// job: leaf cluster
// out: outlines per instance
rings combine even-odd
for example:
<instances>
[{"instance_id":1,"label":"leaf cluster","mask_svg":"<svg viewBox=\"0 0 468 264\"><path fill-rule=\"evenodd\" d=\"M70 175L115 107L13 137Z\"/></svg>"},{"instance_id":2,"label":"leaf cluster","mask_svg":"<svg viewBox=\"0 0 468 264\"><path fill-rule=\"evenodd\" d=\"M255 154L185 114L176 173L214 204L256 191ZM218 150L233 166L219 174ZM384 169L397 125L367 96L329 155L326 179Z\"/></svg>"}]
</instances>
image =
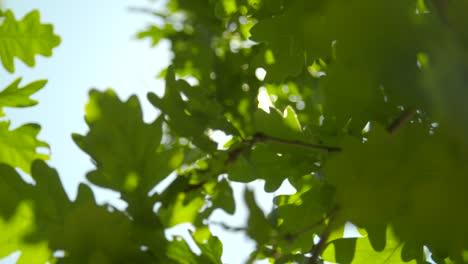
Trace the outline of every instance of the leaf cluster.
<instances>
[{"instance_id":1,"label":"leaf cluster","mask_svg":"<svg viewBox=\"0 0 468 264\"><path fill-rule=\"evenodd\" d=\"M30 263L52 261L59 263L221 263L223 244L209 230L212 213L218 208L233 215L239 202L234 199L231 182L248 183L258 179L265 180L265 192L276 192L286 180L297 190L293 195L276 195L273 209L266 213L259 206L252 191L246 189L243 196L249 211L246 227L226 229L243 230L257 244L247 263L266 258L272 263L322 263L326 261L344 263L466 263L468 246L468 213L463 209L467 196L468 123L466 109L468 65L467 4L463 1L290 0L170 0L163 10L142 10L163 20L137 34L137 38L151 38L153 46L163 39L170 41L173 58L170 66L159 75L166 82L165 95L148 94L148 101L162 112L152 123L143 122L140 102L134 95L124 102L112 91L90 91L85 119L90 131L83 135L73 134L75 143L92 158L96 167L86 175L90 183L119 193L128 206L122 210L96 203L89 185L81 184L75 202L67 197L55 171L46 165L47 155L40 154L36 148L49 146L36 138L40 127L29 124L10 131L8 121L0 122L1 228L9 242L0 246L2 256L21 249L20 262ZM41 24L35 11L18 22L8 10L0 30L0 56L6 69L12 72L14 56L33 66L36 53L48 56L59 41L51 26ZM37 103L29 97L45 85L43 80L19 88L19 78L0 93L0 107L25 107ZM193 225L191 235L199 254L181 237L165 238L165 230L184 223ZM214 132L222 132L231 138L225 146L217 146ZM32 175L35 184L26 183L14 168ZM360 231L351 236L346 235L350 222ZM175 178L166 188L158 188L171 174ZM265 100L264 94L271 101L268 108L260 109Z\"/></svg>"}]
</instances>

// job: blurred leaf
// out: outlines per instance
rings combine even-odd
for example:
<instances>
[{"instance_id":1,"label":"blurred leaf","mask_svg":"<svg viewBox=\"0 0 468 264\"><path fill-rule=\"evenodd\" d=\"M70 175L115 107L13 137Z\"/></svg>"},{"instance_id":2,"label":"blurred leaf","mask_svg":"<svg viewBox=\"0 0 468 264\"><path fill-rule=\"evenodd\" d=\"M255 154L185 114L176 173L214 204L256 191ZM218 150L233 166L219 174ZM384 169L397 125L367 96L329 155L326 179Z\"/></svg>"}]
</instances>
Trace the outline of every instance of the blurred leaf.
<instances>
[{"instance_id":1,"label":"blurred leaf","mask_svg":"<svg viewBox=\"0 0 468 264\"><path fill-rule=\"evenodd\" d=\"M167 36L176 32L173 26L169 24L166 24L164 28L160 28L154 25L150 26L146 31L142 31L138 33L137 37L140 39L147 38L151 38L152 40L152 46L156 46L159 42L162 39L167 37Z\"/></svg>"},{"instance_id":2,"label":"blurred leaf","mask_svg":"<svg viewBox=\"0 0 468 264\"><path fill-rule=\"evenodd\" d=\"M216 237L212 235L207 227L198 228L195 232L191 232L191 235L197 245L200 249L202 254L206 258L209 263L218 264L222 264L221 258L223 251L223 246L220 240Z\"/></svg>"},{"instance_id":3,"label":"blurred leaf","mask_svg":"<svg viewBox=\"0 0 468 264\"><path fill-rule=\"evenodd\" d=\"M257 204L254 195L252 191L246 189L244 192L244 198L246 203L249 210L249 215L247 225L247 234L260 245L266 244L270 240L272 235L274 231L270 222L268 221L263 212Z\"/></svg>"},{"instance_id":4,"label":"blurred leaf","mask_svg":"<svg viewBox=\"0 0 468 264\"><path fill-rule=\"evenodd\" d=\"M384 248L385 223L392 225L396 235L410 245L422 246L426 244L435 251L444 251L467 242L465 234L467 230L463 223L468 220L468 214L455 209L460 200L467 199L465 189L468 180L462 176L467 174L465 145L455 142L450 132L442 129L433 134L416 124L410 124L396 135L391 135L378 125L372 126L366 144L350 138L343 146L344 152L327 162L325 170L327 177L336 187L337 200L341 208L342 215L358 226L366 228L372 245L377 251ZM450 225L443 224L450 218ZM435 216L429 212L440 212ZM410 256L414 257L418 255L411 252ZM435 231L432 226L439 226ZM406 255L405 259L412 258Z\"/></svg>"},{"instance_id":5,"label":"blurred leaf","mask_svg":"<svg viewBox=\"0 0 468 264\"><path fill-rule=\"evenodd\" d=\"M175 237L174 240L169 243L167 250L167 254L169 258L173 260L177 263L184 264L196 264L200 263L199 261L199 257L192 252L185 241L180 237Z\"/></svg>"},{"instance_id":6,"label":"blurred leaf","mask_svg":"<svg viewBox=\"0 0 468 264\"><path fill-rule=\"evenodd\" d=\"M216 192L212 198L214 207L222 209L227 213L232 215L235 211L236 205L233 194L233 191L229 183L226 179L221 180L217 185L217 189Z\"/></svg>"}]
</instances>

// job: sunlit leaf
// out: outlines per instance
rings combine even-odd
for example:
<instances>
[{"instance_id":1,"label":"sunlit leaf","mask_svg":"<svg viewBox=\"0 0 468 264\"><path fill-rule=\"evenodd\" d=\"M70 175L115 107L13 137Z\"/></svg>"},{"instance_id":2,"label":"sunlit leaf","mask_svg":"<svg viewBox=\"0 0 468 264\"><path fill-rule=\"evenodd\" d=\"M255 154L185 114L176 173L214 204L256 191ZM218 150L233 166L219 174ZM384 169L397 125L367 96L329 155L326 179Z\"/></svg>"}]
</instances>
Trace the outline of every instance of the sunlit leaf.
<instances>
[{"instance_id":1,"label":"sunlit leaf","mask_svg":"<svg viewBox=\"0 0 468 264\"><path fill-rule=\"evenodd\" d=\"M323 253L322 258L327 261L341 263L339 264L354 263L369 263L384 264L417 263L416 259L408 262L401 260L401 253L403 246L403 242L399 241L389 230L387 234L386 244L384 249L380 251L375 251L372 246L368 238L369 237L355 238L342 238L331 242Z\"/></svg>"},{"instance_id":2,"label":"sunlit leaf","mask_svg":"<svg viewBox=\"0 0 468 264\"><path fill-rule=\"evenodd\" d=\"M20 257L16 263L24 264L29 263L38 263L36 264L44 263L52 259L52 252L45 240L38 243L33 243L25 241L25 238L29 233L34 232L37 227L35 224L35 218L34 211L30 202L22 202L18 207L13 217L8 220L0 220L0 229L2 233L0 241L0 258L8 255L17 250L20 250Z\"/></svg>"}]
</instances>

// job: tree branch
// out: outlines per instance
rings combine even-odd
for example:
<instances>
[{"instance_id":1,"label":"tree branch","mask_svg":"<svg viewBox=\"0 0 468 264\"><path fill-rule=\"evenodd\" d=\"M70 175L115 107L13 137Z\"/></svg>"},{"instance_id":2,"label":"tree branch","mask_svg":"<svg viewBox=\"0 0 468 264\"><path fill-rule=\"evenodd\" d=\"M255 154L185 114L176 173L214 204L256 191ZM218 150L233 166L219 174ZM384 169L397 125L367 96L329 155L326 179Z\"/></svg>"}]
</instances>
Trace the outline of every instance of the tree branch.
<instances>
[{"instance_id":1,"label":"tree branch","mask_svg":"<svg viewBox=\"0 0 468 264\"><path fill-rule=\"evenodd\" d=\"M243 227L234 227L227 224L223 222L217 221L210 221L209 224L211 225L215 225L220 227L228 231L235 232L246 231L247 228Z\"/></svg>"},{"instance_id":2,"label":"tree branch","mask_svg":"<svg viewBox=\"0 0 468 264\"><path fill-rule=\"evenodd\" d=\"M167 19L167 15L165 14L152 9L144 7L138 7L132 6L127 9L131 12L133 12L147 14L157 16L165 19L166 17Z\"/></svg>"},{"instance_id":3,"label":"tree branch","mask_svg":"<svg viewBox=\"0 0 468 264\"><path fill-rule=\"evenodd\" d=\"M398 130L402 128L402 126L408 122L413 118L416 113L416 109L412 108L411 108L407 110L406 110L396 119L388 126L387 131L391 134L395 134Z\"/></svg>"},{"instance_id":4,"label":"tree branch","mask_svg":"<svg viewBox=\"0 0 468 264\"><path fill-rule=\"evenodd\" d=\"M285 239L292 242L293 241L302 235L321 225L325 223L325 221L328 217L329 216L325 216L318 221L310 225L305 227L298 231L292 234L288 234ZM330 215L332 213L331 211Z\"/></svg>"},{"instance_id":5,"label":"tree branch","mask_svg":"<svg viewBox=\"0 0 468 264\"><path fill-rule=\"evenodd\" d=\"M447 14L448 4L448 0L432 0L432 2L441 19L444 23L447 23Z\"/></svg>"},{"instance_id":6,"label":"tree branch","mask_svg":"<svg viewBox=\"0 0 468 264\"><path fill-rule=\"evenodd\" d=\"M321 255L325 249L327 245L327 242L332 230L332 223L335 218L338 207L335 207L329 214L329 222L327 226L320 236L320 239L318 243L314 245L311 252L312 256L310 257L309 262L311 264L318 264Z\"/></svg>"},{"instance_id":7,"label":"tree branch","mask_svg":"<svg viewBox=\"0 0 468 264\"><path fill-rule=\"evenodd\" d=\"M253 139L254 143L259 142L272 142L287 145L305 148L324 151L331 152L339 152L342 150L340 147L328 146L321 145L308 143L295 140L292 140L294 141L274 137L266 135L262 133L256 133L253 137Z\"/></svg>"}]
</instances>

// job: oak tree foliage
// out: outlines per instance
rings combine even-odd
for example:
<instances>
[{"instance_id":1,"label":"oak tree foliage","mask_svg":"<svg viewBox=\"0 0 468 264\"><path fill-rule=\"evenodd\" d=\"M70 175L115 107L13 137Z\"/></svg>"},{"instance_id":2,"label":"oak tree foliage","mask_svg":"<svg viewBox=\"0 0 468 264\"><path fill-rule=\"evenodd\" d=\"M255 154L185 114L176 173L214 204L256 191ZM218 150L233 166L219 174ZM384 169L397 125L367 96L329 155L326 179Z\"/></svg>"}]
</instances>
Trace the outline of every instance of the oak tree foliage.
<instances>
[{"instance_id":1,"label":"oak tree foliage","mask_svg":"<svg viewBox=\"0 0 468 264\"><path fill-rule=\"evenodd\" d=\"M231 182L247 183L259 179L265 181L265 191L274 192L287 180L296 190L296 194L275 196L273 209L266 215L249 189L243 196L250 212L246 225L241 230L257 243L247 263L266 258L272 263L321 263L325 261L341 263L468 263L468 139L468 30L468 2L464 0L313 0L170 0L161 11L150 6L137 9L141 14L157 17L158 22L137 33L138 38L150 38L155 46L162 40L169 41L173 55L171 65L158 75L166 82L164 95L149 92L147 99L133 96L124 102L112 91L90 90L85 119L90 131L83 135L73 134L73 141L94 160L95 168L86 175L90 183L119 192L129 206L121 212L110 205L97 205L90 185L81 184L75 201L68 198L54 169L47 165L48 156L37 149L50 147L37 137L41 126L28 123L12 131L1 108L31 106L37 102L29 97L43 87L47 81L20 84L20 78L0 92L0 234L0 257L20 250L20 263L222 263L223 243L210 232L209 218L216 208L233 215L239 202L234 199ZM7 72L14 72L14 57L33 67L36 55L49 56L60 41L51 25L40 23L39 11L33 11L18 21L11 11L4 11L0 28L0 58ZM194 253L182 237L166 238L165 230L183 223L191 223L195 228L191 235L200 252ZM148 100L161 114L150 124L143 121L140 100ZM224 147L218 147L212 133L219 130L232 138ZM267 92L273 102L269 109L259 109L259 94ZM162 192L151 191L174 172L177 177ZM346 223L352 223L360 232L353 237L344 236ZM31 175L34 184L23 181L17 169Z\"/></svg>"}]
</instances>

